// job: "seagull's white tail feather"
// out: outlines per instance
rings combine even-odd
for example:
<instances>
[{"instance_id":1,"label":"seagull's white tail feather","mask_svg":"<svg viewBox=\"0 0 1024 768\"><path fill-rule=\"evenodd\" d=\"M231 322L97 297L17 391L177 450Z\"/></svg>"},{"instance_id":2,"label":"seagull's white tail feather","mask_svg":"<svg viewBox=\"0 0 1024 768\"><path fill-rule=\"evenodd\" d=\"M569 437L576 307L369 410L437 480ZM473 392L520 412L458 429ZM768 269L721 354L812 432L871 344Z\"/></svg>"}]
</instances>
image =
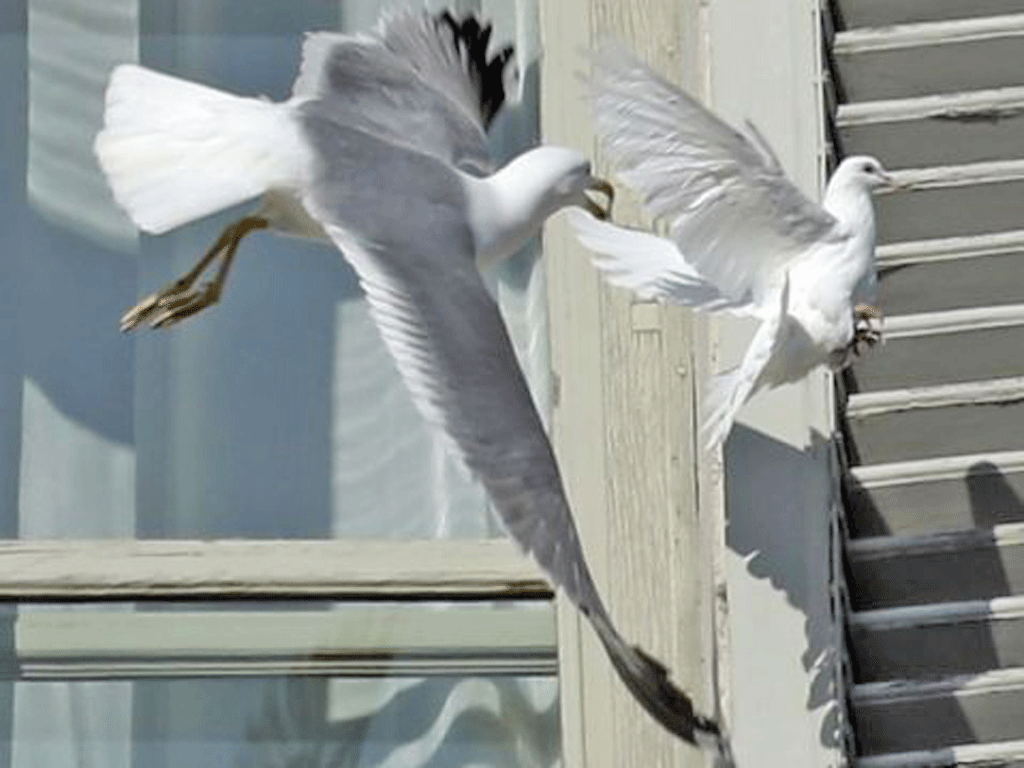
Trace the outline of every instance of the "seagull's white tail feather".
<instances>
[{"instance_id":1,"label":"seagull's white tail feather","mask_svg":"<svg viewBox=\"0 0 1024 768\"><path fill-rule=\"evenodd\" d=\"M778 304L770 315L762 321L748 347L740 364L729 370L714 376L708 393L703 404L703 416L701 429L706 449L711 450L725 442L738 412L743 405L756 390L762 373L777 350L781 341L780 330L785 319L789 293L788 273L780 290Z\"/></svg>"},{"instance_id":2,"label":"seagull's white tail feather","mask_svg":"<svg viewBox=\"0 0 1024 768\"><path fill-rule=\"evenodd\" d=\"M107 88L104 127L95 140L95 151L116 199L139 228L155 235L259 195L270 188L292 186L300 170L297 130L283 105L255 98L244 98L135 65L121 65L114 70Z\"/></svg>"},{"instance_id":3,"label":"seagull's white tail feather","mask_svg":"<svg viewBox=\"0 0 1024 768\"><path fill-rule=\"evenodd\" d=\"M670 303L705 309L721 308L727 305L727 301L716 287L699 275L680 253L673 242L651 233L620 227L597 219L579 210L571 210L569 214L570 223L581 243L596 254L592 259L595 266L603 272L611 284L633 291L639 298L646 300L662 300Z\"/></svg>"}]
</instances>

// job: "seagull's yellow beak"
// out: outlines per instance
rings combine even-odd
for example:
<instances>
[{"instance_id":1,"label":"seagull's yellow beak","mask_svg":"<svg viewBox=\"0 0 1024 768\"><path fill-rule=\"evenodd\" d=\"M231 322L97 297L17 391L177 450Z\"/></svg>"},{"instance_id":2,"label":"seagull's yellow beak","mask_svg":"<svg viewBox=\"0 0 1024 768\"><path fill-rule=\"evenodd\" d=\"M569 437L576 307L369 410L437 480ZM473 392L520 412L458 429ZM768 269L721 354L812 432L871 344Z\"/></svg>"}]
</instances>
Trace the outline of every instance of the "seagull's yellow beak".
<instances>
[{"instance_id":1,"label":"seagull's yellow beak","mask_svg":"<svg viewBox=\"0 0 1024 768\"><path fill-rule=\"evenodd\" d=\"M884 180L885 184L884 189L888 191L896 191L910 189L912 185L907 181L902 181L895 176L890 172L884 172Z\"/></svg>"},{"instance_id":2,"label":"seagull's yellow beak","mask_svg":"<svg viewBox=\"0 0 1024 768\"><path fill-rule=\"evenodd\" d=\"M606 180L597 177L593 177L584 192L584 208L599 220L607 220L611 218L613 203L615 194L613 185ZM604 208L597 202L592 199L587 193L596 193L604 196L608 199Z\"/></svg>"}]
</instances>

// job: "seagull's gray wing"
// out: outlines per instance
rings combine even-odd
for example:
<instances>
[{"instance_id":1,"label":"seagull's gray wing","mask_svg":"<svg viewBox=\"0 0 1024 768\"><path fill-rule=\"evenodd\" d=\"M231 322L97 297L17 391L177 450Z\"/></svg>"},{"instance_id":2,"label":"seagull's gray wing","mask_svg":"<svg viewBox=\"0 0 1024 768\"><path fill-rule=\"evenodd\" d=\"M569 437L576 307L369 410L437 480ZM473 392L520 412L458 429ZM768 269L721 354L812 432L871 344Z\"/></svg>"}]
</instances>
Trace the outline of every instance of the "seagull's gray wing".
<instances>
[{"instance_id":1,"label":"seagull's gray wing","mask_svg":"<svg viewBox=\"0 0 1024 768\"><path fill-rule=\"evenodd\" d=\"M669 231L683 258L733 302L770 302L768 293L778 268L816 243L839 236L835 219L809 200L788 180L763 138L754 129L752 141L723 122L689 95L619 49L606 49L594 57L593 94L598 138L620 172L617 177L640 193L650 213L669 224Z\"/></svg>"},{"instance_id":2,"label":"seagull's gray wing","mask_svg":"<svg viewBox=\"0 0 1024 768\"><path fill-rule=\"evenodd\" d=\"M387 141L420 151L460 167L486 172L493 166L486 140L486 128L505 99L503 72L512 54L510 46L489 57L490 26L482 26L471 16L460 22L447 13L433 14L424 10L399 12L385 19L374 33L356 35L331 32L309 33L304 44L301 68L292 93L297 98L316 98L333 120L376 134Z\"/></svg>"},{"instance_id":3,"label":"seagull's gray wing","mask_svg":"<svg viewBox=\"0 0 1024 768\"><path fill-rule=\"evenodd\" d=\"M505 70L513 55L513 47L507 44L491 56L489 50L493 27L488 23L481 23L476 17L469 15L460 20L446 10L434 15L427 12L411 13L398 13L384 20L381 37L386 47L410 63L428 86L445 95L461 107L484 129L488 128L505 100Z\"/></svg>"},{"instance_id":4,"label":"seagull's gray wing","mask_svg":"<svg viewBox=\"0 0 1024 768\"><path fill-rule=\"evenodd\" d=\"M619 674L642 704L668 729L685 739L716 738L717 725L694 713L691 700L669 682L666 668L624 641L613 626L589 573L550 443L544 431L497 306L475 266L472 237L466 222L464 188L454 172L435 159L399 148L329 120L310 106L301 113L302 124L319 166L306 188L304 203L357 271L378 327L417 406L429 422L445 434L465 464L480 481L508 531L591 621Z\"/></svg>"}]
</instances>

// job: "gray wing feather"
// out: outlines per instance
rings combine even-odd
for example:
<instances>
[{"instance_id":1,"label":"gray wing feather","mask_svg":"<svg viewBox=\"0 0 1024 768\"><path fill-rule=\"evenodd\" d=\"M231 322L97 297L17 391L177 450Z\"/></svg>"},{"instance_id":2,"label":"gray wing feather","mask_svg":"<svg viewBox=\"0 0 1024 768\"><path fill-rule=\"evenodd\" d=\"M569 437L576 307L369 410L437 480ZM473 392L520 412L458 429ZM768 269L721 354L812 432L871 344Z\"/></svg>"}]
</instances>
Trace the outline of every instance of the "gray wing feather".
<instances>
[{"instance_id":1,"label":"gray wing feather","mask_svg":"<svg viewBox=\"0 0 1024 768\"><path fill-rule=\"evenodd\" d=\"M486 127L505 98L501 76L512 50L508 49L489 59L486 50L490 27L466 27L470 20L458 23L448 15L406 11L386 18L374 33L357 35L329 32L309 33L304 44L301 69L292 91L296 98L316 98L334 121L373 133L386 141L425 153L463 168L485 172L493 168L486 137ZM463 28L470 29L466 36L460 35Z\"/></svg>"},{"instance_id":2,"label":"gray wing feather","mask_svg":"<svg viewBox=\"0 0 1024 768\"><path fill-rule=\"evenodd\" d=\"M667 222L671 236L686 260L733 301L758 301L766 295L776 269L817 242L834 236L837 222L826 212L809 200L787 179L768 145L755 129L753 142L718 118L689 95L619 49L609 49L594 57L594 96L597 130L603 146L620 170L619 179L639 192L652 215Z\"/></svg>"},{"instance_id":3,"label":"gray wing feather","mask_svg":"<svg viewBox=\"0 0 1024 768\"><path fill-rule=\"evenodd\" d=\"M337 124L308 107L302 114L302 124L320 165L303 201L354 267L366 292L373 317L417 406L429 421L447 436L457 453L483 485L509 533L541 565L594 626L618 674L644 707L669 730L690 742L706 738L718 745L717 724L694 712L692 701L669 681L665 666L624 641L613 625L591 578L552 450L531 397L500 314L475 265L471 236L465 221L462 186L451 170L432 158L385 145L376 138ZM371 174L376 183L362 183Z\"/></svg>"}]
</instances>

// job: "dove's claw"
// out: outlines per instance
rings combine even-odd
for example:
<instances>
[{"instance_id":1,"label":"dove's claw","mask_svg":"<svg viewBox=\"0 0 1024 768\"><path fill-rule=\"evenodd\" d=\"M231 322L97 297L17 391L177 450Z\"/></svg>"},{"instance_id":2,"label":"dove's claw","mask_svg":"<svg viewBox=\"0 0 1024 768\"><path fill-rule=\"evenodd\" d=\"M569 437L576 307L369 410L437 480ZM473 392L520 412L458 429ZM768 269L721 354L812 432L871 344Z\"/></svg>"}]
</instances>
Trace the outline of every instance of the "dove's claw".
<instances>
[{"instance_id":1,"label":"dove's claw","mask_svg":"<svg viewBox=\"0 0 1024 768\"><path fill-rule=\"evenodd\" d=\"M882 312L874 306L865 304L859 304L854 307L854 337L851 342L850 349L853 355L859 356L862 351L862 345L868 349L872 348L882 341L883 337L881 329L875 327L872 321L882 322L883 318Z\"/></svg>"}]
</instances>

